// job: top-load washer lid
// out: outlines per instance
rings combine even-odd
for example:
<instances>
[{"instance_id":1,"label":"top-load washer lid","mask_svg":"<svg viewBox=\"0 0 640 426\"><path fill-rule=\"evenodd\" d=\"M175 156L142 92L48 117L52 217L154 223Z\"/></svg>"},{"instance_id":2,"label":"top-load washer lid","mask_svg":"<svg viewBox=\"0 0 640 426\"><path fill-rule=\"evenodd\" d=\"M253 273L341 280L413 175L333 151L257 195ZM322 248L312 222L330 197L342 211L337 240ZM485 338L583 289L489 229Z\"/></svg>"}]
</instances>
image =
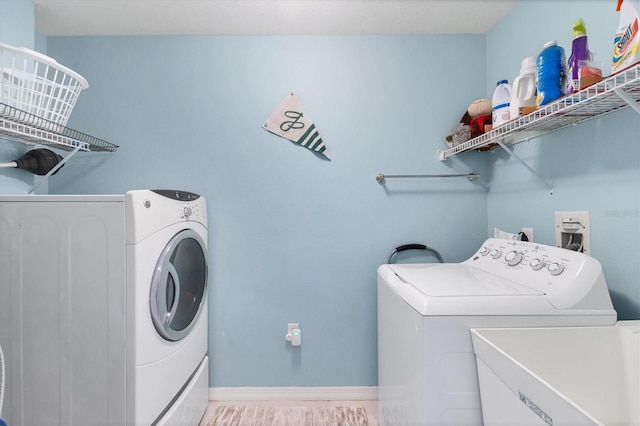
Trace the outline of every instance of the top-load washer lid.
<instances>
[{"instance_id":1,"label":"top-load washer lid","mask_svg":"<svg viewBox=\"0 0 640 426\"><path fill-rule=\"evenodd\" d=\"M590 324L605 324L614 323L616 318L602 270L598 261L584 254L560 248L534 243L508 240L488 239L470 258L461 263L439 264L393 264L383 265L378 268L378 283L388 287L421 315L507 315L522 316L526 315L575 316L604 317L603 322L591 321Z\"/></svg>"},{"instance_id":2,"label":"top-load washer lid","mask_svg":"<svg viewBox=\"0 0 640 426\"><path fill-rule=\"evenodd\" d=\"M481 296L526 295L543 295L544 293L515 282L464 264L399 264L395 265L389 265L391 270L404 282L414 287L425 295L435 297L458 297Z\"/></svg>"},{"instance_id":3,"label":"top-load washer lid","mask_svg":"<svg viewBox=\"0 0 640 426\"><path fill-rule=\"evenodd\" d=\"M428 316L510 315L530 315L551 314L555 311L546 298L544 292L528 287L522 284L462 263L460 264L397 264L381 266L378 271L379 275L393 291L421 315Z\"/></svg>"}]
</instances>

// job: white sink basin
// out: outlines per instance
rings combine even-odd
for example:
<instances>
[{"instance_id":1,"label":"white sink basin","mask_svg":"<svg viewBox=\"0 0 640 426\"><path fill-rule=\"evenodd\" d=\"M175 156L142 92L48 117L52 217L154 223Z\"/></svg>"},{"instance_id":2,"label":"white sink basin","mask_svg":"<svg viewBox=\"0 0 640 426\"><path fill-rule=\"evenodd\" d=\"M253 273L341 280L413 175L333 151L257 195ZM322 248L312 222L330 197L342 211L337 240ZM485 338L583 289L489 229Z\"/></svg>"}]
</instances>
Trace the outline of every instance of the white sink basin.
<instances>
[{"instance_id":1,"label":"white sink basin","mask_svg":"<svg viewBox=\"0 0 640 426\"><path fill-rule=\"evenodd\" d=\"M484 425L620 425L640 426L640 321L620 321L615 326L497 329L472 329L472 339L477 361Z\"/></svg>"}]
</instances>

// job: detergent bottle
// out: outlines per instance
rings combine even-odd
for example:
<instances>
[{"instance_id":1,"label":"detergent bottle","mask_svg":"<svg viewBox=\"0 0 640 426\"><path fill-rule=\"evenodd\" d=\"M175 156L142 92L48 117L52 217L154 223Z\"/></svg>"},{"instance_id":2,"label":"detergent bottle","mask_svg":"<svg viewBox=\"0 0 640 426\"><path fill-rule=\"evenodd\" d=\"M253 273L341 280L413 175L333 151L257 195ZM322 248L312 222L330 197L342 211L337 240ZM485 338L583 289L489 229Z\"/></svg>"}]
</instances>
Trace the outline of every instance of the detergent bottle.
<instances>
[{"instance_id":1,"label":"detergent bottle","mask_svg":"<svg viewBox=\"0 0 640 426\"><path fill-rule=\"evenodd\" d=\"M612 73L620 71L640 61L640 33L639 29L640 23L640 0L618 0L617 9L620 15L619 24L614 40L613 46Z\"/></svg>"},{"instance_id":2,"label":"detergent bottle","mask_svg":"<svg viewBox=\"0 0 640 426\"><path fill-rule=\"evenodd\" d=\"M579 91L579 65L581 61L589 61L592 59L591 54L588 49L586 29L585 25L582 19L578 19L573 26L573 32L572 51L568 61L568 76L569 80L568 93Z\"/></svg>"},{"instance_id":3,"label":"detergent bottle","mask_svg":"<svg viewBox=\"0 0 640 426\"><path fill-rule=\"evenodd\" d=\"M508 83L508 80L501 80L497 82L492 99L492 126L495 128L505 123L510 120L510 111L511 87Z\"/></svg>"},{"instance_id":4,"label":"detergent bottle","mask_svg":"<svg viewBox=\"0 0 640 426\"><path fill-rule=\"evenodd\" d=\"M565 94L566 84L566 58L564 50L556 41L550 41L544 45L543 51L537 56L536 65L536 74L537 90L536 105L541 106L545 105L561 97Z\"/></svg>"},{"instance_id":5,"label":"detergent bottle","mask_svg":"<svg viewBox=\"0 0 640 426\"><path fill-rule=\"evenodd\" d=\"M535 79L536 71L536 56L531 56L522 60L520 72L518 76L514 79L511 92L510 111L510 119L518 118L521 114L520 107L531 107L535 106L536 100L536 83Z\"/></svg>"}]
</instances>

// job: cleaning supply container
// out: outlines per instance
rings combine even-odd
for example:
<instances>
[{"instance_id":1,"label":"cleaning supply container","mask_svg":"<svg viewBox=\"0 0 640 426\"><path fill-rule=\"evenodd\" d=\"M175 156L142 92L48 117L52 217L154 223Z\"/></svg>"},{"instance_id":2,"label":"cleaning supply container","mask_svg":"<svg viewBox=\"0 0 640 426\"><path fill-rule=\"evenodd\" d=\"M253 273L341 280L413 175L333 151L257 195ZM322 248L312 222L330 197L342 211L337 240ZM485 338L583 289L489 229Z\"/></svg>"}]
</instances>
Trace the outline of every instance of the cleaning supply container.
<instances>
[{"instance_id":1,"label":"cleaning supply container","mask_svg":"<svg viewBox=\"0 0 640 426\"><path fill-rule=\"evenodd\" d=\"M618 0L617 10L620 15L619 24L614 38L612 64L612 73L619 71L631 66L640 61L640 0Z\"/></svg>"},{"instance_id":2,"label":"cleaning supply container","mask_svg":"<svg viewBox=\"0 0 640 426\"><path fill-rule=\"evenodd\" d=\"M588 49L586 29L585 25L582 19L578 19L573 26L573 32L572 51L568 61L568 68L569 84L568 93L572 93L579 90L579 73L580 63L584 61L591 61L592 57Z\"/></svg>"},{"instance_id":3,"label":"cleaning supply container","mask_svg":"<svg viewBox=\"0 0 640 426\"><path fill-rule=\"evenodd\" d=\"M492 119L493 129L505 123L510 120L511 87L508 83L508 80L501 80L497 82L492 99Z\"/></svg>"},{"instance_id":4,"label":"cleaning supply container","mask_svg":"<svg viewBox=\"0 0 640 426\"><path fill-rule=\"evenodd\" d=\"M541 106L545 105L563 96L565 91L566 77L566 58L564 48L558 45L556 41L550 41L545 44L541 53L537 56L536 67L536 74L537 90L536 105Z\"/></svg>"},{"instance_id":5,"label":"cleaning supply container","mask_svg":"<svg viewBox=\"0 0 640 426\"><path fill-rule=\"evenodd\" d=\"M535 77L536 73L536 56L531 56L522 60L521 65L521 69L519 75L514 79L511 92L510 109L510 118L513 119L521 116L520 107L534 107L536 104L536 92L537 94Z\"/></svg>"}]
</instances>

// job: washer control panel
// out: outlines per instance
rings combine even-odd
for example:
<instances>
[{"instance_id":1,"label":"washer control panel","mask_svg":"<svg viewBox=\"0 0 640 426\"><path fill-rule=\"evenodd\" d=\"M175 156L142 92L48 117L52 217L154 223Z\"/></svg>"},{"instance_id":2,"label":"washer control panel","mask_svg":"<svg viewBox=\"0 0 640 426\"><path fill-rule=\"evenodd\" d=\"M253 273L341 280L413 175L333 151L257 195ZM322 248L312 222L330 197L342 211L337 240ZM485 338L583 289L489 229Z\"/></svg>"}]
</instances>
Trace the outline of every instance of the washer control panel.
<instances>
[{"instance_id":1,"label":"washer control panel","mask_svg":"<svg viewBox=\"0 0 640 426\"><path fill-rule=\"evenodd\" d=\"M571 252L567 250L535 243L492 239L485 242L473 259L480 260L484 258L490 261L495 261L509 267L520 267L537 271L546 269L550 274L555 276L561 274L565 271L567 264L572 261L571 256L566 255Z\"/></svg>"},{"instance_id":2,"label":"washer control panel","mask_svg":"<svg viewBox=\"0 0 640 426\"><path fill-rule=\"evenodd\" d=\"M475 254L464 263L487 272L518 282L546 293L552 293L556 291L565 291L569 288L582 285L592 285L580 281L588 280L593 281L598 280L598 276L586 276L583 270L589 270L593 273L601 273L599 262L585 254L551 246L530 242L506 240L492 238L485 241ZM584 267L590 265L589 269Z\"/></svg>"}]
</instances>

